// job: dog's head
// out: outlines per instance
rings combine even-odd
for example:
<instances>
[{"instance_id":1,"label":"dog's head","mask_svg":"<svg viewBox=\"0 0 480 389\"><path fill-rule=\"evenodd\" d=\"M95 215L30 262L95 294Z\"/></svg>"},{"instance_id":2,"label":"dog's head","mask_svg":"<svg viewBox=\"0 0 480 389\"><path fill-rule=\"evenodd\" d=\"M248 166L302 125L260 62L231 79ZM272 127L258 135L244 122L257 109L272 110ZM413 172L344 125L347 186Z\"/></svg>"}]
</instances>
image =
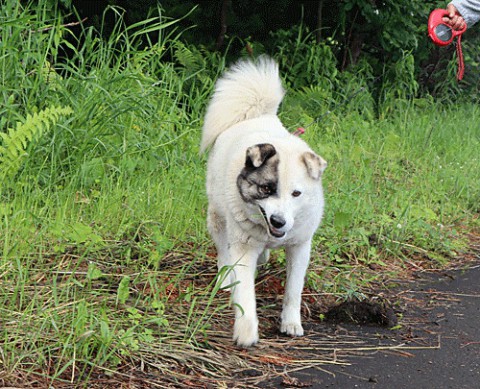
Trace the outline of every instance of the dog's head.
<instances>
[{"instance_id":1,"label":"dog's head","mask_svg":"<svg viewBox=\"0 0 480 389\"><path fill-rule=\"evenodd\" d=\"M321 176L327 164L323 159L312 152L303 150L299 152L295 149L284 151L281 156L273 145L268 143L264 143L249 147L246 152L245 164L237 179L237 186L243 201L252 206L256 216L255 221L265 226L269 235L277 239L285 238L287 234L302 217L306 216L312 206L318 199L318 195L321 188Z\"/></svg>"}]
</instances>

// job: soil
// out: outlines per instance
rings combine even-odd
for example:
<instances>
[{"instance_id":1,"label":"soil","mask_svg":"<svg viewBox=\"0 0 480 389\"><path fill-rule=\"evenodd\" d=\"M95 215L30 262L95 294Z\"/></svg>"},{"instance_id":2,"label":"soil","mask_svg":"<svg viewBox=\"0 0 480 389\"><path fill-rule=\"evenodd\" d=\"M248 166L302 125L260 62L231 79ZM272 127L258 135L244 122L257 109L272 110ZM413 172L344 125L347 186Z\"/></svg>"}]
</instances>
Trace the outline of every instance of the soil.
<instances>
[{"instance_id":1,"label":"soil","mask_svg":"<svg viewBox=\"0 0 480 389\"><path fill-rule=\"evenodd\" d=\"M355 356L350 355L346 364L329 366L321 369L315 368L290 373L264 386L283 388L307 387L312 388L417 388L421 389L466 388L480 388L480 264L471 266L468 270L448 271L441 274L423 273L415 283L397 291L395 297L400 304L397 309L402 312L396 329L392 330L385 327L386 322L381 320L375 324L374 317L382 319L391 317L390 307L362 305L360 319L368 320L366 325L360 320L349 320L339 323L339 319L352 318L352 310L358 310L354 302L332 312L337 332L344 332L357 338L376 339L369 348L369 352L361 351ZM362 324L352 324L356 321Z\"/></svg>"},{"instance_id":2,"label":"soil","mask_svg":"<svg viewBox=\"0 0 480 389\"><path fill-rule=\"evenodd\" d=\"M396 326L398 322L398 320L394 310L390 303L385 301L377 302L350 300L342 303L331 308L326 314L326 320L337 324L342 323L346 323L370 325L376 325L390 328Z\"/></svg>"}]
</instances>

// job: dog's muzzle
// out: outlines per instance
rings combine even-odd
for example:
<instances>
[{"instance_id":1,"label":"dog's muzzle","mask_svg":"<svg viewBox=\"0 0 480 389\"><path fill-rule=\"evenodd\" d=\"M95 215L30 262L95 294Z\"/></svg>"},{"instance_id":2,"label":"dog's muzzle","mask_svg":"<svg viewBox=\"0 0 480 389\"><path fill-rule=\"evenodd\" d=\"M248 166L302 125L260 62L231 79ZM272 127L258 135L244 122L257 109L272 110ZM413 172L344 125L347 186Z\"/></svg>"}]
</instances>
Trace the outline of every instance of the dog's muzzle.
<instances>
[{"instance_id":1,"label":"dog's muzzle","mask_svg":"<svg viewBox=\"0 0 480 389\"><path fill-rule=\"evenodd\" d=\"M280 216L276 215L273 215L268 218L266 213L264 209L260 206L259 207L261 212L263 216L269 231L270 235L278 239L283 238L286 234L286 232L282 231L281 232L281 228L285 226L286 222L284 218Z\"/></svg>"}]
</instances>

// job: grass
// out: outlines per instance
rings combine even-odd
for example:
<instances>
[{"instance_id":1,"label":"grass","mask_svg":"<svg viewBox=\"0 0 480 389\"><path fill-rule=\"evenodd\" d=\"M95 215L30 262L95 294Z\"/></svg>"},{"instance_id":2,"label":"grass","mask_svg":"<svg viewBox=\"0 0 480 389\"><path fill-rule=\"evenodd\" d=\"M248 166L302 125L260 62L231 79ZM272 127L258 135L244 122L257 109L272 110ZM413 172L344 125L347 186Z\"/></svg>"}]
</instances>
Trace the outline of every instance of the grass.
<instances>
[{"instance_id":1,"label":"grass","mask_svg":"<svg viewBox=\"0 0 480 389\"><path fill-rule=\"evenodd\" d=\"M185 46L166 29L174 22L152 19L127 29L120 20L111 38L102 41L88 28L76 39L43 3L24 8L17 2L10 1L0 10L1 133L19 136L14 146L3 139L1 148L0 227L0 381L2 385L70 387L84 385L106 387L130 380L148 382L153 386L186 385L192 380L225 381L232 371L248 371L253 365L258 372L270 364L283 367L296 363L278 359L278 353L295 342L277 337L273 328L279 307L273 292L281 293L283 254L276 253L271 264L262 270L259 284L262 315L268 317L263 330L269 334L260 349L249 354L235 349L229 340L231 313L227 295L215 287L214 249L205 229L204 159L198 153L202 115L215 80L225 63L225 58ZM308 281L308 294L318 299L364 296L371 286L408 268L442 268L469 249L468 234L478 232L479 162L478 106L473 104L441 105L427 98L412 100L390 88L383 103L376 103L368 89L349 100L351 91L368 84L368 79L344 73L328 89L314 87L290 89L280 115L290 129L307 124L328 110L332 112L308 128L304 139L330 163L324 179L327 203L325 220L316 237L314 253ZM251 383L267 376L249 378L240 374L236 379ZM48 116L48 128L31 118ZM55 106L66 110L63 115L53 116ZM63 60L60 53L67 48L71 59ZM162 37L158 43L152 43L152 34ZM161 60L168 53L176 62ZM333 363L330 355L322 362Z\"/></svg>"}]
</instances>

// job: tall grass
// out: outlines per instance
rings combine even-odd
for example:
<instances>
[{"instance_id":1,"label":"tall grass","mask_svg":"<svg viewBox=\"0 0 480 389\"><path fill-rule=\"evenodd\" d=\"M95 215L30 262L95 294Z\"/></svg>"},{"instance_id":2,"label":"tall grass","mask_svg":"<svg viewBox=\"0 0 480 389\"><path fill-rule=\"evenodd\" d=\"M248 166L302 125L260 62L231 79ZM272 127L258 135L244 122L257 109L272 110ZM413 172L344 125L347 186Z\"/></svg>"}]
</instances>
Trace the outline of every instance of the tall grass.
<instances>
[{"instance_id":1,"label":"tall grass","mask_svg":"<svg viewBox=\"0 0 480 389\"><path fill-rule=\"evenodd\" d=\"M19 136L21 157L3 180L0 192L0 379L2 385L35 382L39 385L84 383L100 369L108 373L143 364L147 359L165 380L176 352L210 347L212 322L226 307L225 298L217 304L212 247L205 230L204 162L197 153L203 110L216 78L226 63L223 57L184 45L171 31L175 23L155 16L133 26L124 25L119 9L109 9L119 20L109 38L103 40L91 27L74 36L44 1L27 6L10 0L0 10L1 39L0 52L1 91L0 124L4 148L9 148L6 136ZM380 264L387 272L389 261L427 260L435 267L443 264L467 247L461 231L478 228L479 164L478 108L469 104L446 108L428 99L409 99L402 86L395 90L395 82L388 83L388 99L375 97L368 91L372 80L367 63L357 72L337 74L326 45L309 50L309 41L293 39L297 61L306 53L305 61L320 74L301 73L305 83L290 91L280 113L290 128L311 123L304 138L330 163L325 178L327 204L325 220L317 236L310 285L344 295L357 286L342 276L358 265ZM49 121L48 131L37 130L34 136L21 136L34 118L56 107L68 107L68 112ZM288 45L279 48L281 65L287 67ZM2 173L9 166L2 156L0 163ZM329 284L329 273L341 275ZM294 76L288 75L286 84L293 85ZM174 62L162 59L167 52ZM69 60L61 56L68 49ZM351 97L361 87L364 92Z\"/></svg>"}]
</instances>

